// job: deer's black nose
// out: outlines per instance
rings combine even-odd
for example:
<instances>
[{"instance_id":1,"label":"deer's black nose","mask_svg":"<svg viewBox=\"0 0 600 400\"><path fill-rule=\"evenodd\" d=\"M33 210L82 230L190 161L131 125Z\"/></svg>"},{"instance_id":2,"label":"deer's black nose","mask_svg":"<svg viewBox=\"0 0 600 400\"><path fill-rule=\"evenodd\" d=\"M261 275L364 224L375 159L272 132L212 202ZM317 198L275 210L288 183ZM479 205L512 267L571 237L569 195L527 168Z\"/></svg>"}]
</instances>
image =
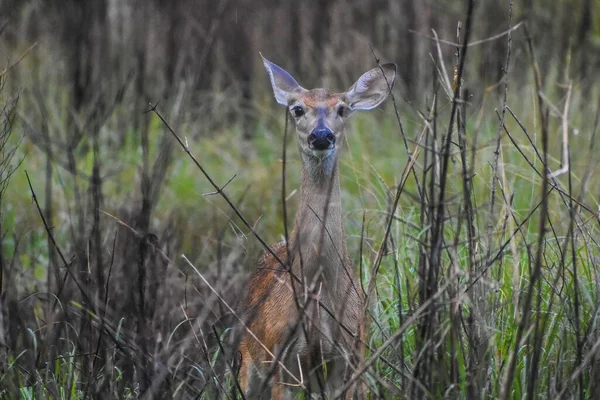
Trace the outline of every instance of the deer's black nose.
<instances>
[{"instance_id":1,"label":"deer's black nose","mask_svg":"<svg viewBox=\"0 0 600 400\"><path fill-rule=\"evenodd\" d=\"M335 137L333 133L330 129L326 128L315 128L312 132L308 137L308 142L311 148L315 150L325 150L332 149L335 144Z\"/></svg>"}]
</instances>

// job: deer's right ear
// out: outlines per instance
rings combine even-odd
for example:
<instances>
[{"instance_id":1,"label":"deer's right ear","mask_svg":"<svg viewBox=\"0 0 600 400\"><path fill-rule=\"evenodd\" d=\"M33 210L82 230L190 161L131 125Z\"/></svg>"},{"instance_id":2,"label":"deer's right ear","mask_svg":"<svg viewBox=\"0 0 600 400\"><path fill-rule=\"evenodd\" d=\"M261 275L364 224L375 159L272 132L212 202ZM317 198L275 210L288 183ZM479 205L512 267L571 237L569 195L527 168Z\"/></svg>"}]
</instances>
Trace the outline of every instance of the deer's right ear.
<instances>
[{"instance_id":1,"label":"deer's right ear","mask_svg":"<svg viewBox=\"0 0 600 400\"><path fill-rule=\"evenodd\" d=\"M287 107L291 99L304 90L290 74L282 68L266 59L260 54L266 69L269 75L276 102Z\"/></svg>"}]
</instances>

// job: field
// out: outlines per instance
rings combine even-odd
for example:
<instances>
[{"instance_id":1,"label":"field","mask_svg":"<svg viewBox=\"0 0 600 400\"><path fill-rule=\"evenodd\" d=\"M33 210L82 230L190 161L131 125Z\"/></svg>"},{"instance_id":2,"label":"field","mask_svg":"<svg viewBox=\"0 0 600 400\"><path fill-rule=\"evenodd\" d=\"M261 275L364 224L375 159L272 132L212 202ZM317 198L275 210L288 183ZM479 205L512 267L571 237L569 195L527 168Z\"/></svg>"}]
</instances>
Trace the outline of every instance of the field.
<instances>
[{"instance_id":1,"label":"field","mask_svg":"<svg viewBox=\"0 0 600 400\"><path fill-rule=\"evenodd\" d=\"M6 2L0 32L0 111L0 399L167 398L243 398L236 383L239 366L234 330L246 280L265 249L260 240L275 245L292 226L297 205L301 163L291 116L275 102L257 50L294 73L308 88L324 83L338 89L348 87L364 71L390 60L399 64L399 80L384 107L352 115L340 161L343 212L350 256L363 289L376 287L367 310L366 366L362 378L372 398L429 399L600 398L600 248L600 186L597 136L600 125L600 1L556 1L553 10L578 10L551 29L542 2L457 2L444 13L444 2L403 3L436 31L418 29L396 15L394 5L385 1L386 11L364 10L354 1L356 14L376 22L355 27L351 46L332 33L314 32L299 45L297 60L277 36L281 23L250 31L246 25L221 32L210 21L226 24L249 9L247 2L225 2L209 17L162 13L160 0L130 15L108 0L103 11L71 1L64 16L52 1ZM129 34L146 41L121 42L110 35L126 26L120 13L137 21ZM257 21L287 17L288 2L249 16ZM351 19L339 4L328 10L333 31ZM216 44L200 56L193 20ZM291 28L304 33L309 23L291 13ZM319 59L318 38L325 40L323 64L313 68L311 62ZM61 24L93 34L68 35L68 30L53 32ZM410 55L398 50L404 39L412 42ZM169 54L171 34L183 38ZM238 28L252 39L240 45ZM235 64L230 50L246 61ZM494 18L484 19L490 10L499 10Z\"/></svg>"}]
</instances>

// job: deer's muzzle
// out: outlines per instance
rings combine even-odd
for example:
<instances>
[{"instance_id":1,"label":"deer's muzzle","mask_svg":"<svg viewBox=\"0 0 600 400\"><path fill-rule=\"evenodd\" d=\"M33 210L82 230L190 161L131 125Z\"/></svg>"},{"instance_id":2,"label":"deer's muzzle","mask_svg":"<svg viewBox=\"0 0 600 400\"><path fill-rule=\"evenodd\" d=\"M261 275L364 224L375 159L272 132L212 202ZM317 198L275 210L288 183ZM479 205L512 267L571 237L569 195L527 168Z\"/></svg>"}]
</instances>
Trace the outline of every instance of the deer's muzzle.
<instances>
[{"instance_id":1,"label":"deer's muzzle","mask_svg":"<svg viewBox=\"0 0 600 400\"><path fill-rule=\"evenodd\" d=\"M335 148L335 137L333 133L330 129L326 128L315 128L312 132L308 137L309 148L313 150L327 150Z\"/></svg>"}]
</instances>

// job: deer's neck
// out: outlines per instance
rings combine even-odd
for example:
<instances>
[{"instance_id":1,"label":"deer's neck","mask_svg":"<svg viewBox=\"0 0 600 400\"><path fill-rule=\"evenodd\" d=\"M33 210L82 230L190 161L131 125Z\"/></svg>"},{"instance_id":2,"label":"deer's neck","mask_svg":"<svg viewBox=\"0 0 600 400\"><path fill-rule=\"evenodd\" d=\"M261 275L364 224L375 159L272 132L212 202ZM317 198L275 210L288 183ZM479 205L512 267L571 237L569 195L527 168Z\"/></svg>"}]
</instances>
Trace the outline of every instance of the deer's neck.
<instances>
[{"instance_id":1,"label":"deer's neck","mask_svg":"<svg viewBox=\"0 0 600 400\"><path fill-rule=\"evenodd\" d=\"M346 240L343 225L339 176L337 158L335 154L331 159L326 158L317 164L313 163L309 160L304 160L303 165L299 207L290 243L290 250L294 251L292 267L297 276L301 276L310 284L317 282L336 282L348 275L345 264L347 259Z\"/></svg>"}]
</instances>

